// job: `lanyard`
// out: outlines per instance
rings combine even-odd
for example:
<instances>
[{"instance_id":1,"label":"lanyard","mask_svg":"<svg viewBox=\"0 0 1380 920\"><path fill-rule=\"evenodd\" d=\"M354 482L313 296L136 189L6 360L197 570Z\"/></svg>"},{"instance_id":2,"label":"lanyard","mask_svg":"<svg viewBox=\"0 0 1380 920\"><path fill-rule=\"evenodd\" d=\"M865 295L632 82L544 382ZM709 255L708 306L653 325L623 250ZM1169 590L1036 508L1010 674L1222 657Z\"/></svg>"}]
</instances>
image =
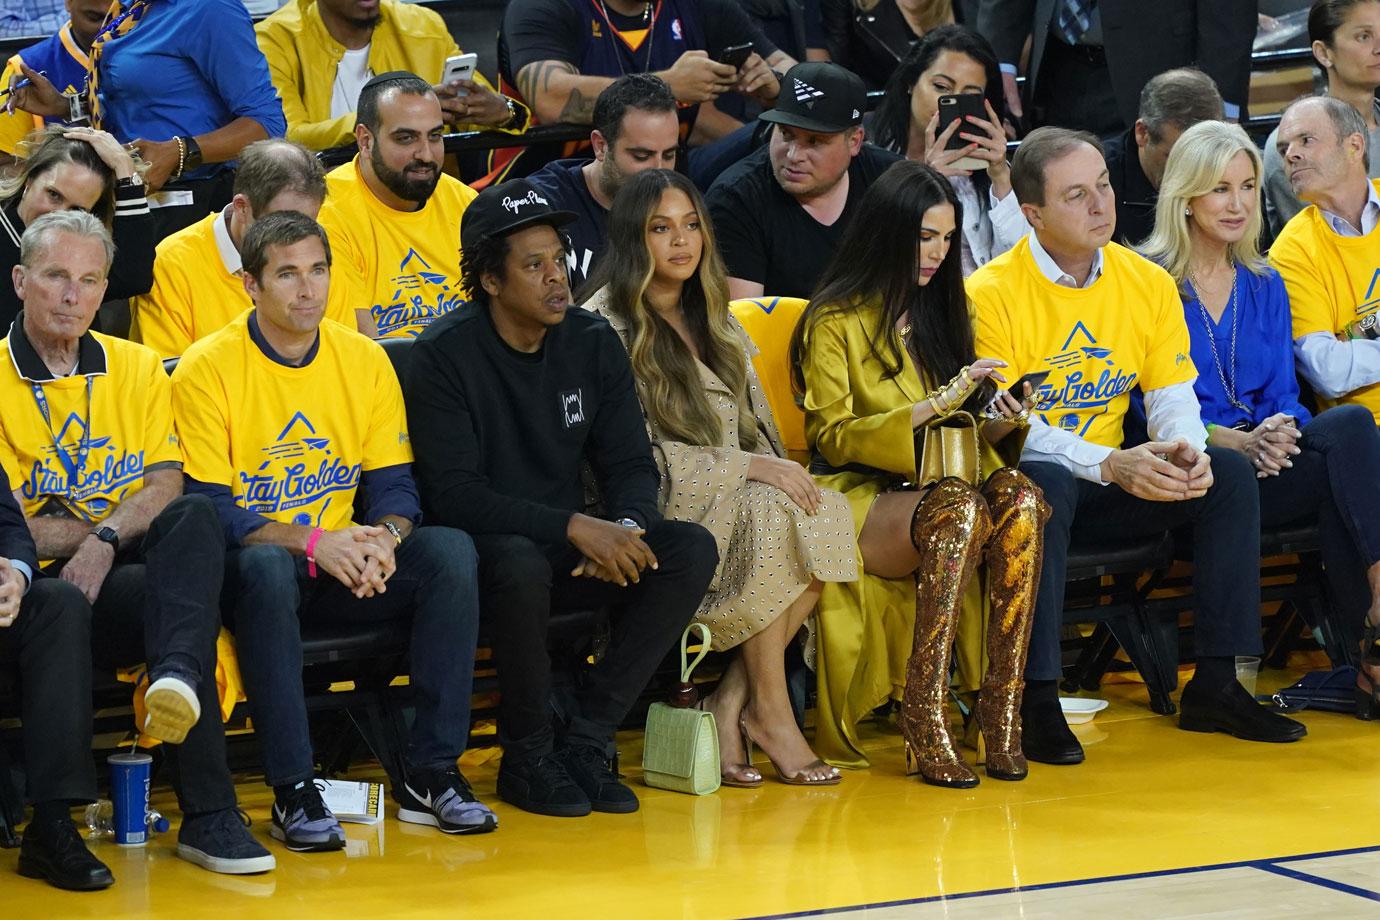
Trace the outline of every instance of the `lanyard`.
<instances>
[{"instance_id":1,"label":"lanyard","mask_svg":"<svg viewBox=\"0 0 1380 920\"><path fill-rule=\"evenodd\" d=\"M61 445L57 436L53 433L48 402L42 386L36 382L32 384L33 397L48 428L55 452L67 473L69 494L77 484L77 478L86 461L91 443L90 427L92 396L94 378L89 375L86 379L86 409L83 430L78 446L75 460Z\"/></svg>"}]
</instances>

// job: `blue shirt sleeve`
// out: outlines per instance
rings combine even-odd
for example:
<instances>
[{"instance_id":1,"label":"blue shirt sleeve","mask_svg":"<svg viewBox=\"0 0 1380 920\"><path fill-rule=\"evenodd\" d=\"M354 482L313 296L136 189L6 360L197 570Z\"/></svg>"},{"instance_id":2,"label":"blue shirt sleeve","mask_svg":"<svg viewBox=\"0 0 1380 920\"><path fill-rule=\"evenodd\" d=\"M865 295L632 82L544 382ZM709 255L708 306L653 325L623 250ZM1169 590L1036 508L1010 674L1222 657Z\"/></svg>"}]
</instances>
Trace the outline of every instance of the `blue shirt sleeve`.
<instances>
[{"instance_id":1,"label":"blue shirt sleeve","mask_svg":"<svg viewBox=\"0 0 1380 920\"><path fill-rule=\"evenodd\" d=\"M400 464L362 472L362 486L367 503L366 519L367 523L374 523L389 515L405 518L416 525L421 521L421 510L419 496L409 464Z\"/></svg>"},{"instance_id":2,"label":"blue shirt sleeve","mask_svg":"<svg viewBox=\"0 0 1380 920\"><path fill-rule=\"evenodd\" d=\"M271 80L266 59L256 42L252 19L241 0L202 0L208 8L201 17L189 47L193 60L208 82L219 94L224 105L236 117L249 117L259 123L270 137L284 137L287 128L280 98Z\"/></svg>"},{"instance_id":3,"label":"blue shirt sleeve","mask_svg":"<svg viewBox=\"0 0 1380 920\"><path fill-rule=\"evenodd\" d=\"M268 518L239 506L235 501L230 488L226 485L204 482L185 476L186 493L206 496L211 500L215 507L222 526L228 548L237 548L243 545L243 541L249 534L272 522Z\"/></svg>"},{"instance_id":4,"label":"blue shirt sleeve","mask_svg":"<svg viewBox=\"0 0 1380 920\"><path fill-rule=\"evenodd\" d=\"M1264 275L1251 278L1255 302L1260 314L1265 333L1259 344L1267 375L1253 421L1258 424L1275 413L1285 413L1295 417L1300 427L1312 420L1312 413L1301 404L1293 348L1292 323L1287 292L1281 276L1271 267Z\"/></svg>"},{"instance_id":5,"label":"blue shirt sleeve","mask_svg":"<svg viewBox=\"0 0 1380 920\"><path fill-rule=\"evenodd\" d=\"M33 571L27 563L21 560L12 558L8 560L12 567L22 573L26 578L24 593L27 593L33 582Z\"/></svg>"}]
</instances>

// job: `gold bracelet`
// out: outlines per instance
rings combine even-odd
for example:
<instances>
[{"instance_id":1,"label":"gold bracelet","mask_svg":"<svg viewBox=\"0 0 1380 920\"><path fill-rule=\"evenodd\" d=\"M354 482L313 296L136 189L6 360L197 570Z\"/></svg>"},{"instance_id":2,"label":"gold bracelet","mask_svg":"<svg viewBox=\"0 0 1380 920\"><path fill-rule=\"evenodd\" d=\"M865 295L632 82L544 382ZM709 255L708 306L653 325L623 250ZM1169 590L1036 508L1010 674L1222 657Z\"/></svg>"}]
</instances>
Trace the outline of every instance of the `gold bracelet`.
<instances>
[{"instance_id":1,"label":"gold bracelet","mask_svg":"<svg viewBox=\"0 0 1380 920\"><path fill-rule=\"evenodd\" d=\"M187 151L187 147L185 142L181 136L174 136L179 149L179 160L177 168L171 178L175 180L181 178L184 170Z\"/></svg>"}]
</instances>

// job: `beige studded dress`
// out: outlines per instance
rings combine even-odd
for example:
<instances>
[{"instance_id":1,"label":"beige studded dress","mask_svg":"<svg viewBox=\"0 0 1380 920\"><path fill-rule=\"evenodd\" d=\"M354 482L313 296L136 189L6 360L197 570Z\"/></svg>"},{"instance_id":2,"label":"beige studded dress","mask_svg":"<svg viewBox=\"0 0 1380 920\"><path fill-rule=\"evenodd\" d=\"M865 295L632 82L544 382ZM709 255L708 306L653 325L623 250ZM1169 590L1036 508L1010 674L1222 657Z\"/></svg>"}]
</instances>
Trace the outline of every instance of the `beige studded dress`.
<instances>
[{"instance_id":1,"label":"beige studded dress","mask_svg":"<svg viewBox=\"0 0 1380 920\"><path fill-rule=\"evenodd\" d=\"M814 578L827 583L857 580L856 541L849 504L839 492L826 490L818 514L810 516L774 485L747 479L747 469L753 454L738 448L738 420L741 409L729 388L705 364L697 362L706 395L721 419L721 439L718 445L691 445L665 438L653 423L648 425L654 454L662 474L660 505L665 518L700 523L714 535L720 554L719 568L695 619L709 627L715 651L731 649L769 624L799 597ZM750 359L756 351L745 331L730 317L742 338L748 359L749 396L758 426L758 453L784 457L781 441ZM606 317L627 346L627 328L606 307L605 291L597 292L585 306Z\"/></svg>"}]
</instances>

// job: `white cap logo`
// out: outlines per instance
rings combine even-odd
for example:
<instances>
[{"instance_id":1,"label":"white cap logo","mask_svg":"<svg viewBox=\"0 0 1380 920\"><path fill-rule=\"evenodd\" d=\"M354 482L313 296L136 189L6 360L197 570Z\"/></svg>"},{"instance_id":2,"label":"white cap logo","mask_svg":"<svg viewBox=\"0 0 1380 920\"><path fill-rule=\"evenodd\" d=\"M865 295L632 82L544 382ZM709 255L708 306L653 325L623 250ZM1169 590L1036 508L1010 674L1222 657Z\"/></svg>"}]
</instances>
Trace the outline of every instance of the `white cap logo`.
<instances>
[{"instance_id":1,"label":"white cap logo","mask_svg":"<svg viewBox=\"0 0 1380 920\"><path fill-rule=\"evenodd\" d=\"M815 101L824 96L823 92L797 78L792 78L794 86L794 92L797 102L804 103L807 108L812 108Z\"/></svg>"},{"instance_id":2,"label":"white cap logo","mask_svg":"<svg viewBox=\"0 0 1380 920\"><path fill-rule=\"evenodd\" d=\"M542 197L534 189L529 191L527 195L520 198L515 199L505 196L501 203L502 207L510 211L516 215L520 213L521 209L529 206L538 204L543 205L548 205L548 200Z\"/></svg>"},{"instance_id":3,"label":"white cap logo","mask_svg":"<svg viewBox=\"0 0 1380 920\"><path fill-rule=\"evenodd\" d=\"M860 118L860 112L856 108L852 110L851 118L856 119Z\"/></svg>"}]
</instances>

